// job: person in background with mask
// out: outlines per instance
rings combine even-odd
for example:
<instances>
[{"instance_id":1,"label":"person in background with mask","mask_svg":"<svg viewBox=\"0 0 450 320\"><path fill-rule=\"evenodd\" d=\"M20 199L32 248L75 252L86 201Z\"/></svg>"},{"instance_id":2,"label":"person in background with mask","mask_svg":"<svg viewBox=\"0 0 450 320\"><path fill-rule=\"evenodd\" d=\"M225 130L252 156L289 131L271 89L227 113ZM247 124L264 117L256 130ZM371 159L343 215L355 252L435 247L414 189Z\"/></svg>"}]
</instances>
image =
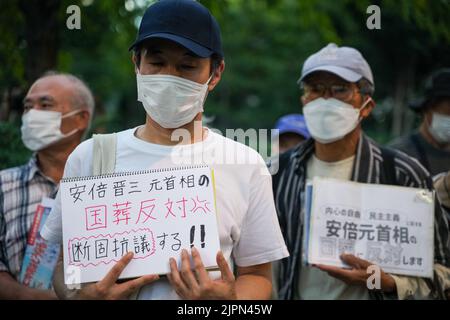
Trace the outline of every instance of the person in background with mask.
<instances>
[{"instance_id":1,"label":"person in background with mask","mask_svg":"<svg viewBox=\"0 0 450 320\"><path fill-rule=\"evenodd\" d=\"M24 100L24 112L22 118L22 140L26 147L34 152L28 163L24 165L0 171L0 299L52 299L57 297L52 290L41 290L26 287L17 281L26 247L28 233L31 227L37 207L43 197L54 197L64 170L65 163L69 155L81 141L83 135L88 129L94 110L94 101L91 91L81 80L71 74L60 74L49 72L34 83L29 90Z\"/></svg>"},{"instance_id":2,"label":"person in background with mask","mask_svg":"<svg viewBox=\"0 0 450 320\"><path fill-rule=\"evenodd\" d=\"M288 114L278 119L275 125L274 129L279 130L272 135L272 155L285 152L295 146L304 141L310 137L303 115L299 114Z\"/></svg>"},{"instance_id":3,"label":"person in background with mask","mask_svg":"<svg viewBox=\"0 0 450 320\"><path fill-rule=\"evenodd\" d=\"M206 271L199 253L194 247L190 251L182 250L180 268L174 258L167 261L172 271L164 277L148 275L120 283L115 282L132 258L132 254L125 255L101 281L87 285L74 292L56 291L60 298L101 299L123 299L131 297L144 299L269 299L272 290L271 263L288 255L277 220L271 187L271 177L261 156L251 148L224 137L202 126L201 122L206 95L219 83L224 67L220 30L216 20L204 6L193 0L167 0L157 2L148 8L143 17L136 42L131 46L137 79L138 97L147 113L145 124L116 134L115 172L122 172L161 168L172 168L188 164L208 164L214 169L219 231L221 252L216 253L219 271ZM76 148L67 161L64 176L90 176L93 172L93 138ZM41 234L48 240L62 241L60 193ZM229 153L243 159L254 158L254 162L239 163L223 162ZM55 276L54 281L55 288L59 287L64 278L62 272L60 277ZM180 133L187 134L181 141L175 136ZM196 270L191 270L191 258ZM236 276L231 272L235 266Z\"/></svg>"},{"instance_id":4,"label":"person in background with mask","mask_svg":"<svg viewBox=\"0 0 450 320\"><path fill-rule=\"evenodd\" d=\"M416 112L421 114L423 119L421 124L418 130L406 136L398 138L390 143L390 147L397 149L419 160L424 167L434 176L440 173L450 170L450 69L441 69L434 73L426 84L425 97L410 104L410 108Z\"/></svg>"},{"instance_id":5,"label":"person in background with mask","mask_svg":"<svg viewBox=\"0 0 450 320\"><path fill-rule=\"evenodd\" d=\"M303 201L306 182L316 176L376 184L387 184L432 189L432 182L429 173L414 159L394 150L382 148L364 134L361 127L361 122L368 117L375 105L372 97L374 90L374 81L370 67L359 51L353 48L330 44L305 60L299 81L302 91L301 100L306 123L312 138L269 162L270 167L280 168L273 178L273 186L276 205L282 230L291 256L281 261L276 278L278 299L318 299L425 298L438 296L436 289L432 282L422 278L398 276L381 272L381 290L369 290L365 282L370 275L366 270L371 263L352 255L342 255L341 259L352 268L351 270L328 266L305 266L301 264ZM448 275L445 266L449 267L448 229L441 207L437 205L435 213L435 281L444 280Z\"/></svg>"}]
</instances>

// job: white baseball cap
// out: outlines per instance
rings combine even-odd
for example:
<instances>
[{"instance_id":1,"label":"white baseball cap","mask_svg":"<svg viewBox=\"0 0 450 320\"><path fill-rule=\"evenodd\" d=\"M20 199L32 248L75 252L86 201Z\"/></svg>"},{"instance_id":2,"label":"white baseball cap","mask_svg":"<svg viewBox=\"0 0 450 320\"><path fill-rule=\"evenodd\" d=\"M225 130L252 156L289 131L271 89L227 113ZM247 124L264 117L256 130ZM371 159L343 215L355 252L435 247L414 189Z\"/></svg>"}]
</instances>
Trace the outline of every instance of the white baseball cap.
<instances>
[{"instance_id":1,"label":"white baseball cap","mask_svg":"<svg viewBox=\"0 0 450 320\"><path fill-rule=\"evenodd\" d=\"M359 51L350 47L339 47L334 43L329 43L328 45L310 56L308 58L303 65L301 76L297 82L299 84L308 75L317 71L326 71L334 74L350 82L356 82L365 77L373 86L374 84L372 72L370 66Z\"/></svg>"}]
</instances>

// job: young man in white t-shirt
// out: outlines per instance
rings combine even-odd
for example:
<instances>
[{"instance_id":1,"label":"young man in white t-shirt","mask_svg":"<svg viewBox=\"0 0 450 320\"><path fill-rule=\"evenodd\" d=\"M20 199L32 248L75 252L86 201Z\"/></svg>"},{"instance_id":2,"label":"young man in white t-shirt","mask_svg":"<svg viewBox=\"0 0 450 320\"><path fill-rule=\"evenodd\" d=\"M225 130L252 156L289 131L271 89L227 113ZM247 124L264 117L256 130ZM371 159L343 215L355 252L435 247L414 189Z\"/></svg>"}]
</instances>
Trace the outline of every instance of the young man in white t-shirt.
<instances>
[{"instance_id":1,"label":"young man in white t-shirt","mask_svg":"<svg viewBox=\"0 0 450 320\"><path fill-rule=\"evenodd\" d=\"M175 167L187 164L208 164L215 172L219 234L221 250L217 255L217 261L220 271L207 272L198 251L193 248L190 253L183 249L180 269L173 258L169 262L171 271L166 278L151 275L120 283L115 282L132 258L131 254L123 257L100 282L87 285L70 297L118 299L126 298L138 291L138 299L268 299L272 291L271 262L287 257L288 253L278 224L271 187L271 177L261 156L255 151L198 125L201 121L204 101L208 92L213 90L220 80L224 67L219 28L214 18L205 7L193 0L159 1L147 9L140 26L138 38L133 46L138 86L138 99L142 102L147 113L146 124L118 133L114 172L134 171L143 169ZM65 168L65 177L88 176L93 174L93 143L91 138L83 143L70 155ZM45 239L61 241L61 197L59 193L55 205L42 233ZM55 278L55 287L62 298L68 298ZM194 264L194 270L190 269L190 258ZM232 271L235 266L237 273L236 278Z\"/></svg>"}]
</instances>

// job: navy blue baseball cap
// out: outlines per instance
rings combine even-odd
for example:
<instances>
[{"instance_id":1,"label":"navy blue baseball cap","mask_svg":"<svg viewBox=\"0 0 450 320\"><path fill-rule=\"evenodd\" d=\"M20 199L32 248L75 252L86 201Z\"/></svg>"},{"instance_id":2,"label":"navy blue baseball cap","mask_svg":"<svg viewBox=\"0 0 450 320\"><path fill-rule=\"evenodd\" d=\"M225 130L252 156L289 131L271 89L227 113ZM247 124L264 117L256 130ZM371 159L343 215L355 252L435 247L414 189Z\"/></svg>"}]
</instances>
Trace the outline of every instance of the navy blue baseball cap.
<instances>
[{"instance_id":1,"label":"navy blue baseball cap","mask_svg":"<svg viewBox=\"0 0 450 320\"><path fill-rule=\"evenodd\" d=\"M199 57L207 58L214 54L223 57L220 28L216 20L205 6L194 0L160 0L149 7L145 12L141 22L136 40L129 49L130 51L147 39L156 38L168 39L177 43L191 51Z\"/></svg>"},{"instance_id":2,"label":"navy blue baseball cap","mask_svg":"<svg viewBox=\"0 0 450 320\"><path fill-rule=\"evenodd\" d=\"M288 114L278 119L275 125L275 129L278 129L278 135L285 133L294 133L298 134L302 136L306 139L310 138L310 134L307 128L305 120L303 115L299 114Z\"/></svg>"}]
</instances>

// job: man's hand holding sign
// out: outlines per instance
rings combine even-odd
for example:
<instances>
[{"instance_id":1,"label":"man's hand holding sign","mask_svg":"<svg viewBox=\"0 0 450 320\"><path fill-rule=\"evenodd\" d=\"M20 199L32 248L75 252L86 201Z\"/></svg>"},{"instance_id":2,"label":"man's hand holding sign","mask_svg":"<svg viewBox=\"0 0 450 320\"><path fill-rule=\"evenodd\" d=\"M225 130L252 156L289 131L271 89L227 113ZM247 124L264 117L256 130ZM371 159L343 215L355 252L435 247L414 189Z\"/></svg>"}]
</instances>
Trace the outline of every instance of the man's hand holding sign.
<instances>
[{"instance_id":1,"label":"man's hand holding sign","mask_svg":"<svg viewBox=\"0 0 450 320\"><path fill-rule=\"evenodd\" d=\"M357 257L351 254L342 254L340 257L342 261L351 267L351 269L345 269L340 267L318 264L313 266L344 282L350 285L355 285L366 286L368 280L372 273L369 271L369 267L374 266L374 264L366 260ZM395 292L396 288L396 283L392 276L386 273L380 268L380 286L381 290L388 293L391 292Z\"/></svg>"},{"instance_id":2,"label":"man's hand holding sign","mask_svg":"<svg viewBox=\"0 0 450 320\"><path fill-rule=\"evenodd\" d=\"M428 190L391 186L364 184L327 178L315 178L307 187L305 235L304 248L306 261L313 266L350 285L373 286L369 283L372 278L377 284L372 287L387 293L396 292L396 282L392 274L427 277L432 277L433 259L433 251L428 249L433 247L433 216L432 211L434 207L433 193ZM384 199L382 204L376 199Z\"/></svg>"},{"instance_id":3,"label":"man's hand holding sign","mask_svg":"<svg viewBox=\"0 0 450 320\"><path fill-rule=\"evenodd\" d=\"M188 251L183 248L181 258L181 268L178 269L176 261L173 257L170 260L171 273L167 275L171 284L175 289L179 296L185 299L222 299L231 300L237 298L235 283L235 278L224 257L220 251L217 255L217 261L222 277L217 280L212 280L209 276L203 264L200 254L194 246L191 250L194 270L191 270L191 263Z\"/></svg>"},{"instance_id":4,"label":"man's hand holding sign","mask_svg":"<svg viewBox=\"0 0 450 320\"><path fill-rule=\"evenodd\" d=\"M160 277L157 275L148 275L140 277L136 279L126 281L122 283L117 283L120 276L123 271L132 259L134 253L129 252L116 263L102 280L96 283L90 284L84 287L77 294L77 299L90 300L100 299L103 300L115 300L126 299L142 287L153 282Z\"/></svg>"}]
</instances>

